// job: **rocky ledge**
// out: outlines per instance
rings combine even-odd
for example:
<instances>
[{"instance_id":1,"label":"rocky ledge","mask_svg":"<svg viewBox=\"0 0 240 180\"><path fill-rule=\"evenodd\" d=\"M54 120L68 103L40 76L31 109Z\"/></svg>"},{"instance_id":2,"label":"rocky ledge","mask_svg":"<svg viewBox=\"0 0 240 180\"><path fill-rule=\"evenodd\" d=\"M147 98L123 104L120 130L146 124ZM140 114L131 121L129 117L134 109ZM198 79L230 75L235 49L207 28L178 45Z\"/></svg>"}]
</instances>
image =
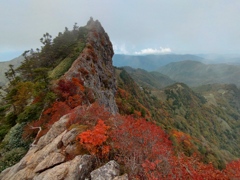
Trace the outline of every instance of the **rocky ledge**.
<instances>
[{"instance_id":1,"label":"rocky ledge","mask_svg":"<svg viewBox=\"0 0 240 180\"><path fill-rule=\"evenodd\" d=\"M95 169L96 165L95 158L90 155L79 155L75 156L72 160L68 160L68 154L76 148L76 136L79 131L74 128L70 130L66 130L66 124L70 115L64 115L59 121L54 124L47 134L41 137L37 144L31 147L28 152L20 162L13 166L4 170L0 175L0 180L24 180L28 179L39 180L53 180L57 179L72 180L82 180L86 179L97 180L125 180L129 177L125 174L120 177L120 168L118 163L113 160L109 162L103 166L99 168Z\"/></svg>"}]
</instances>

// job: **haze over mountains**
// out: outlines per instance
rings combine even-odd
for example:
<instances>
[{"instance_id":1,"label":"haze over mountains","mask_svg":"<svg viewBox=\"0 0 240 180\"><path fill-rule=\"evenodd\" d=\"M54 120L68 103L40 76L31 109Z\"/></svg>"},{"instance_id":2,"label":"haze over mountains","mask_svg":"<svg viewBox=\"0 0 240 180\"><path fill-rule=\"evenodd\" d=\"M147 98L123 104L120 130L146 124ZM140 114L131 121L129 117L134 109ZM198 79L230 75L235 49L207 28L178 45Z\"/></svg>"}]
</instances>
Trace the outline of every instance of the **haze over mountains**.
<instances>
[{"instance_id":1,"label":"haze over mountains","mask_svg":"<svg viewBox=\"0 0 240 180\"><path fill-rule=\"evenodd\" d=\"M151 55L141 56L119 55L115 55L113 59L114 66L129 66L133 68L138 68L143 69L149 71L157 71L162 74L167 76L176 82L182 82L190 86L197 86L206 84L219 83L235 84L240 87L240 82L239 78L240 74L239 56L235 55L201 55L202 57L194 55L186 55L168 54L163 55Z\"/></svg>"},{"instance_id":2,"label":"haze over mountains","mask_svg":"<svg viewBox=\"0 0 240 180\"><path fill-rule=\"evenodd\" d=\"M129 66L133 68L139 68L144 69L148 71L154 71L161 67L173 62L178 62L188 60L196 61L201 62L205 64L220 64L225 63L223 64L239 65L240 63L240 55L236 55L206 54L171 54L141 55L133 55L115 54L113 57L113 65L118 67Z\"/></svg>"},{"instance_id":3,"label":"haze over mountains","mask_svg":"<svg viewBox=\"0 0 240 180\"><path fill-rule=\"evenodd\" d=\"M73 30L66 30L53 39L48 33L44 34L45 40L41 39L43 46L41 51L31 51L16 71L12 69L5 74L11 82L3 89L6 93L0 94L3 98L0 108L0 172L0 179L6 180L25 179L53 179L57 176L61 179L99 179L99 175L94 176L95 172L102 172L102 176L106 177L106 172L100 169L114 163L119 175L128 176L130 180L139 177L144 180L161 179L192 179L192 177L199 179L233 179L240 176L238 169L240 160L234 161L240 157L240 89L238 88L239 66L226 64L204 64L205 59L195 55L180 55L174 54L139 56L133 56L115 55L115 64L124 68L112 66L112 58L114 53L112 44L107 34L99 21L90 18L86 26L80 27L74 26ZM8 66L10 62L1 64ZM122 172L120 172L119 164L121 164ZM143 69L133 69L139 66Z\"/></svg>"},{"instance_id":4,"label":"haze over mountains","mask_svg":"<svg viewBox=\"0 0 240 180\"><path fill-rule=\"evenodd\" d=\"M172 54L150 55L131 55L115 54L113 57L113 65L117 67L132 67L126 69L128 73L132 73L134 79L134 72L133 68L137 69L140 68L137 73L143 73L143 74L147 73L141 70L150 71L156 71L162 74L161 77L162 79L164 74L168 80L165 79L168 83L172 81L173 82L181 82L185 83L190 86L197 86L207 84L216 83L220 83L235 84L240 87L240 79L238 78L240 75L240 56L236 55L227 55L205 54L194 55L188 54L183 55L181 54ZM4 74L9 68L9 64L13 64L16 69L20 65L23 60L21 56L10 61L0 62L0 85L6 84L7 80ZM153 83L154 79L158 79L159 74L153 73L152 72L149 78L148 76L149 82ZM157 85L157 87L165 87L166 83L161 85ZM136 78L133 80L137 80Z\"/></svg>"},{"instance_id":5,"label":"haze over mountains","mask_svg":"<svg viewBox=\"0 0 240 180\"><path fill-rule=\"evenodd\" d=\"M186 60L193 60L200 61L204 59L198 56L188 54L184 55L177 54L173 54L153 55L129 55L115 54L113 58L113 65L119 67L125 66L129 66L133 68L140 68L149 71L157 70L157 68L158 68L172 62L176 62Z\"/></svg>"},{"instance_id":6,"label":"haze over mountains","mask_svg":"<svg viewBox=\"0 0 240 180\"><path fill-rule=\"evenodd\" d=\"M223 64L205 64L200 62L187 60L188 61L174 62L169 64L158 69L159 72L168 76L174 80L178 82L181 82L185 83L190 86L197 86L207 84L220 83L231 84L235 84L240 87L240 66L235 65Z\"/></svg>"},{"instance_id":7,"label":"haze over mountains","mask_svg":"<svg viewBox=\"0 0 240 180\"><path fill-rule=\"evenodd\" d=\"M0 62L0 86L2 86L6 84L7 82L7 78L5 76L5 72L7 72L9 70L9 66L10 64L14 66L14 68L16 68L22 64L20 63L24 60L23 56L18 56L20 57L17 57L9 61Z\"/></svg>"}]
</instances>

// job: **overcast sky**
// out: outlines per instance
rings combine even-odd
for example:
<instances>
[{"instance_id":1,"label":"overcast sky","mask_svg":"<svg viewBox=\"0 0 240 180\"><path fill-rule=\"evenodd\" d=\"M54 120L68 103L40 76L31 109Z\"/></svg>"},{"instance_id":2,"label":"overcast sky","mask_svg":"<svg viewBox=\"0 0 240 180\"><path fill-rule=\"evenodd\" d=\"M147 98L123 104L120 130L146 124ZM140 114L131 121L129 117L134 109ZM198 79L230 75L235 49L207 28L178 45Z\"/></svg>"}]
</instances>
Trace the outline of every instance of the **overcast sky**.
<instances>
[{"instance_id":1,"label":"overcast sky","mask_svg":"<svg viewBox=\"0 0 240 180\"><path fill-rule=\"evenodd\" d=\"M35 49L41 46L40 39L45 32L49 32L54 38L59 32L63 32L65 27L72 29L74 23L77 22L79 26L84 26L91 16L95 19L99 20L113 43L115 53L133 54L164 53L190 53L194 54L203 53L223 53L231 54L240 53L240 0L0 0L0 22L1 26L0 41L0 61L5 60L9 60L19 55L25 50L32 48Z\"/></svg>"}]
</instances>

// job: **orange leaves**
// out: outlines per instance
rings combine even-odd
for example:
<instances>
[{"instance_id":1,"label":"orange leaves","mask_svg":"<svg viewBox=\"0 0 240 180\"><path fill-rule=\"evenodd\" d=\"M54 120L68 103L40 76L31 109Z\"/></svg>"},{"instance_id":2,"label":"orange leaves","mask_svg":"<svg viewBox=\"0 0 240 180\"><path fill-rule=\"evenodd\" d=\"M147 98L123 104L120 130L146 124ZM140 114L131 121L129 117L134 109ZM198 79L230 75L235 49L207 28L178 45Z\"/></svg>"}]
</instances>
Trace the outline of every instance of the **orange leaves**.
<instances>
[{"instance_id":1,"label":"orange leaves","mask_svg":"<svg viewBox=\"0 0 240 180\"><path fill-rule=\"evenodd\" d=\"M194 141L196 141L196 139L190 136L190 135L180 131L176 130L172 130L171 135L172 133L172 137L174 137L174 140L175 138L177 144L175 144L175 149L178 151L182 151L186 154L190 155L194 152L197 152L198 151L196 147L193 142Z\"/></svg>"},{"instance_id":2,"label":"orange leaves","mask_svg":"<svg viewBox=\"0 0 240 180\"><path fill-rule=\"evenodd\" d=\"M67 102L67 103L72 109L82 104L82 99L80 95L76 94L77 95L70 96L68 97Z\"/></svg>"},{"instance_id":3,"label":"orange leaves","mask_svg":"<svg viewBox=\"0 0 240 180\"><path fill-rule=\"evenodd\" d=\"M110 148L107 144L106 146L106 142L108 138L108 132L107 132L110 127L106 125L105 124L103 120L99 119L97 125L92 129L94 130L88 130L82 133L77 136L77 140L79 140L81 145L82 145L93 155L97 155L101 157L104 157L109 154Z\"/></svg>"},{"instance_id":4,"label":"orange leaves","mask_svg":"<svg viewBox=\"0 0 240 180\"><path fill-rule=\"evenodd\" d=\"M173 180L176 179L191 179L196 180L211 179L215 180L222 179L229 179L228 177L240 178L237 176L229 176L224 172L214 168L212 164L205 164L200 161L199 157L195 154L189 157L183 154L178 154L175 157L172 147L172 145L168 137L161 128L154 124L143 119L135 119L130 116L122 117L118 125L112 134L114 146L118 151L114 158L120 163L124 164L126 169L129 173L129 178L146 179L152 180L165 179ZM173 135L176 139L185 144L185 146L192 146L191 141L192 137L179 131L173 131ZM237 174L240 170L239 162L231 164L229 166L228 172L232 172L232 174Z\"/></svg>"},{"instance_id":5,"label":"orange leaves","mask_svg":"<svg viewBox=\"0 0 240 180\"><path fill-rule=\"evenodd\" d=\"M32 136L36 134L36 127L41 127L42 129L41 133L38 134L38 137L35 138L38 139L42 136L47 133L47 132L53 124L59 120L62 116L70 112L71 108L64 102L60 101L57 101L53 103L52 106L44 111L39 119L28 124L24 130L24 132L23 136L25 137Z\"/></svg>"},{"instance_id":6,"label":"orange leaves","mask_svg":"<svg viewBox=\"0 0 240 180\"><path fill-rule=\"evenodd\" d=\"M179 141L177 142L185 142L187 144L191 144L191 142L190 142L192 138L191 136L183 132L175 130L173 130L172 133L174 137Z\"/></svg>"},{"instance_id":7,"label":"orange leaves","mask_svg":"<svg viewBox=\"0 0 240 180\"><path fill-rule=\"evenodd\" d=\"M121 98L128 99L130 95L129 94L128 92L123 89L120 88L119 87L117 92Z\"/></svg>"},{"instance_id":8,"label":"orange leaves","mask_svg":"<svg viewBox=\"0 0 240 180\"><path fill-rule=\"evenodd\" d=\"M227 164L226 169L224 171L228 176L230 179L240 179L240 159L239 159L235 161L233 161Z\"/></svg>"},{"instance_id":9,"label":"orange leaves","mask_svg":"<svg viewBox=\"0 0 240 180\"><path fill-rule=\"evenodd\" d=\"M134 110L134 115L137 117L141 117L141 115L142 115L140 111Z\"/></svg>"},{"instance_id":10,"label":"orange leaves","mask_svg":"<svg viewBox=\"0 0 240 180\"><path fill-rule=\"evenodd\" d=\"M107 130L109 129L109 126L106 126L103 121L104 120L98 120L98 122L97 124L92 131L90 130L86 130L88 131L81 133L79 136L81 145L82 144L90 144L94 146L99 146L103 144L107 139L108 138L106 134L107 134Z\"/></svg>"},{"instance_id":11,"label":"orange leaves","mask_svg":"<svg viewBox=\"0 0 240 180\"><path fill-rule=\"evenodd\" d=\"M47 109L48 110L45 110L43 114L46 116L42 117L42 119L48 119L50 118L51 119L47 122L49 126L50 125L54 124L57 121L64 115L68 113L69 113L71 108L64 102L58 101L57 101L53 103L52 107Z\"/></svg>"},{"instance_id":12,"label":"orange leaves","mask_svg":"<svg viewBox=\"0 0 240 180\"><path fill-rule=\"evenodd\" d=\"M69 127L74 124L82 124L92 127L96 125L98 120L100 119L104 119L107 124L109 124L109 120L112 115L107 111L106 111L104 107L99 105L98 103L94 103L89 106L79 106L72 110L71 114L70 115L69 120L67 124L67 127Z\"/></svg>"},{"instance_id":13,"label":"orange leaves","mask_svg":"<svg viewBox=\"0 0 240 180\"><path fill-rule=\"evenodd\" d=\"M73 77L72 80L75 85L79 87L80 91L84 91L84 89L83 82L78 79Z\"/></svg>"},{"instance_id":14,"label":"orange leaves","mask_svg":"<svg viewBox=\"0 0 240 180\"><path fill-rule=\"evenodd\" d=\"M84 90L83 82L79 79L75 78L72 78L72 81L69 81L62 79L58 82L57 93L64 98L68 98L69 96L73 96L77 94L81 94Z\"/></svg>"},{"instance_id":15,"label":"orange leaves","mask_svg":"<svg viewBox=\"0 0 240 180\"><path fill-rule=\"evenodd\" d=\"M150 163L150 164L153 165L151 169L157 168L156 171L161 172L169 170L169 165L168 158L170 154L172 146L170 141L167 136L161 128L154 124L150 122L148 122L144 119L134 119L131 115L126 117L122 118L122 124L118 126L112 134L114 143L114 147L117 148L119 153L116 155L116 159L122 163L124 163L127 170L131 172L130 176L134 177L139 176L145 177L144 172L145 172L143 166ZM151 164L152 161L156 163L156 164Z\"/></svg>"}]
</instances>

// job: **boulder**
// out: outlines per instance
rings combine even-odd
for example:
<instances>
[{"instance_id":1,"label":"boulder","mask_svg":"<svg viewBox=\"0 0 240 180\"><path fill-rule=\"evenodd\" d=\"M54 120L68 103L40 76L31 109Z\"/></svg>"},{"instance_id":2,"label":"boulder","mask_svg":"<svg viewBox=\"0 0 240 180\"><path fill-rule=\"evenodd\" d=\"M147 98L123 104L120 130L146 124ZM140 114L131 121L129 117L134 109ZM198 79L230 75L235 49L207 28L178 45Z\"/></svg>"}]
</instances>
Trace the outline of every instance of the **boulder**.
<instances>
[{"instance_id":1,"label":"boulder","mask_svg":"<svg viewBox=\"0 0 240 180\"><path fill-rule=\"evenodd\" d=\"M103 166L91 172L91 180L112 180L116 177L119 176L120 172L120 167L118 163L115 161L113 160L109 162Z\"/></svg>"},{"instance_id":2,"label":"boulder","mask_svg":"<svg viewBox=\"0 0 240 180\"><path fill-rule=\"evenodd\" d=\"M65 158L65 156L60 153L56 153L54 152L50 154L49 154L48 158L44 159L41 163L38 164L34 171L34 172L39 173L37 172L41 172L56 165L61 163L64 162Z\"/></svg>"},{"instance_id":3,"label":"boulder","mask_svg":"<svg viewBox=\"0 0 240 180\"><path fill-rule=\"evenodd\" d=\"M70 144L74 141L76 140L76 136L79 134L79 130L75 128L72 129L65 134L62 139L63 144L65 147Z\"/></svg>"},{"instance_id":4,"label":"boulder","mask_svg":"<svg viewBox=\"0 0 240 180\"><path fill-rule=\"evenodd\" d=\"M94 158L93 158L89 155L82 155L84 156L78 155L80 156L76 156L73 160L60 164L41 173L33 178L33 180L54 180L58 179L71 180L84 180L89 174L93 169L94 162Z\"/></svg>"}]
</instances>

